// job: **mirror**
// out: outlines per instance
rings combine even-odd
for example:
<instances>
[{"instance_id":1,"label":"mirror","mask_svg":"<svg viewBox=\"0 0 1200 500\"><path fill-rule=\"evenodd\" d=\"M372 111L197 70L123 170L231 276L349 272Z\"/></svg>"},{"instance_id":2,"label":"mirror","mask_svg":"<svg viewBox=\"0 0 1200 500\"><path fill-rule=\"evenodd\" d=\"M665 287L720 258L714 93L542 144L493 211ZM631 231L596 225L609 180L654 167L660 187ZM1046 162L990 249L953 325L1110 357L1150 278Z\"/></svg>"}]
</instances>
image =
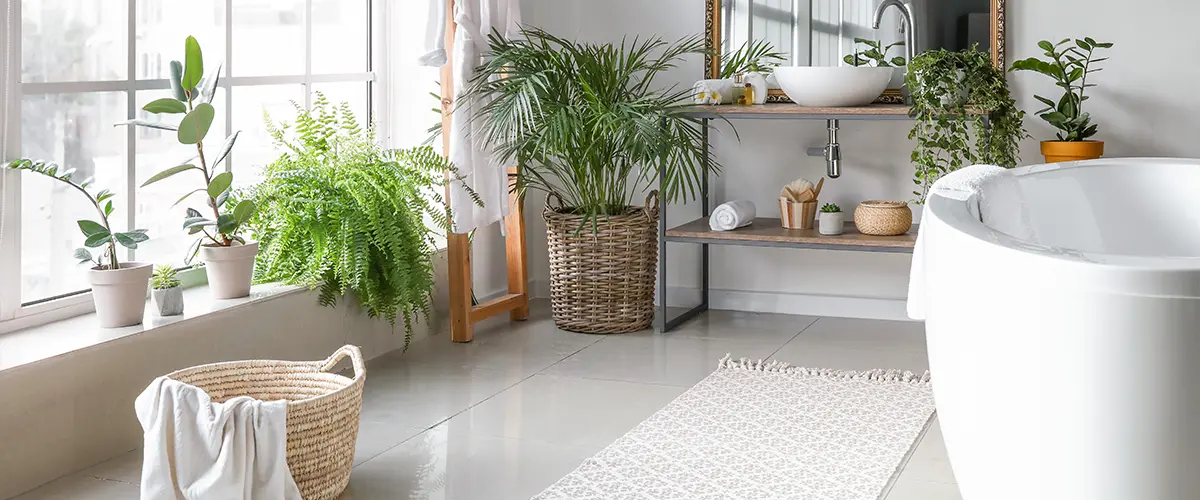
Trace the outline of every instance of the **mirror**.
<instances>
[{"instance_id":1,"label":"mirror","mask_svg":"<svg viewBox=\"0 0 1200 500\"><path fill-rule=\"evenodd\" d=\"M855 42L856 38L878 41L883 46L907 40L909 33L899 9L890 6L884 13L878 30L872 28L876 8L882 0L706 0L706 39L708 47L716 56L707 57L708 78L720 78L722 57L736 51L749 40L769 42L784 58L776 62L782 65L807 66L834 66L848 64L844 59L868 48ZM1004 0L901 0L913 14L916 27L914 54L933 48L961 50L977 44L978 50L989 51L995 64L1001 65L1004 60ZM891 85L878 102L903 103L899 88L903 85L903 71L897 71ZM907 48L899 44L888 51L885 58L907 57ZM772 88L767 102L790 102L780 89Z\"/></svg>"}]
</instances>

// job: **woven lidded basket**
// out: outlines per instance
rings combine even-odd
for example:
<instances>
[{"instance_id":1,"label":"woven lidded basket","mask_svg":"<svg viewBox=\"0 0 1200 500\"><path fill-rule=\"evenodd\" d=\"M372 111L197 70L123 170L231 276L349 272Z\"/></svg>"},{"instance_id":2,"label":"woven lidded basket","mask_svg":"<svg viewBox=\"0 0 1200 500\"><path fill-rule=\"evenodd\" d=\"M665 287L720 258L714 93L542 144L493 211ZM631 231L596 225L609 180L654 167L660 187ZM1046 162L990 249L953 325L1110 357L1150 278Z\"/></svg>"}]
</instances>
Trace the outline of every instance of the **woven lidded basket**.
<instances>
[{"instance_id":1,"label":"woven lidded basket","mask_svg":"<svg viewBox=\"0 0 1200 500\"><path fill-rule=\"evenodd\" d=\"M247 396L264 401L287 400L287 464L304 500L327 500L337 498L347 486L353 464L365 376L365 365L358 346L345 345L324 361L294 361L248 360L201 365L170 373L166 377L201 388L216 402L224 402L237 396ZM341 360L349 356L355 373L353 378L328 372Z\"/></svg>"},{"instance_id":2,"label":"woven lidded basket","mask_svg":"<svg viewBox=\"0 0 1200 500\"><path fill-rule=\"evenodd\" d=\"M897 201L889 201L871 200L862 202L856 209L854 213L854 222L859 232L869 235L892 236L906 233L912 226L912 211L905 202Z\"/></svg>"},{"instance_id":3,"label":"woven lidded basket","mask_svg":"<svg viewBox=\"0 0 1200 500\"><path fill-rule=\"evenodd\" d=\"M654 297L658 252L658 192L653 190L647 198L645 207L629 207L622 213L584 222L585 216L563 208L560 199L553 195L549 196L543 215L547 228L551 283L551 303L556 326L564 330L588 333L622 333L640 331L651 327L654 315Z\"/></svg>"}]
</instances>

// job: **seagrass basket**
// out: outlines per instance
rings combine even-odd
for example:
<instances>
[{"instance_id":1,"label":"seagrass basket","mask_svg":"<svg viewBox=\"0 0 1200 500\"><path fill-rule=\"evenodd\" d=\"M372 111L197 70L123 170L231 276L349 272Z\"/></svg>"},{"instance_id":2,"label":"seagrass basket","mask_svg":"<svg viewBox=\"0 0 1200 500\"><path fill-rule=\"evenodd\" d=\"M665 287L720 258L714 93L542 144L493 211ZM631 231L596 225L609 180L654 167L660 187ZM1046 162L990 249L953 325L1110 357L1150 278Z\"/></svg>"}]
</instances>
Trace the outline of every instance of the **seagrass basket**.
<instances>
[{"instance_id":1,"label":"seagrass basket","mask_svg":"<svg viewBox=\"0 0 1200 500\"><path fill-rule=\"evenodd\" d=\"M353 464L365 376L365 365L358 346L345 345L324 361L247 360L201 365L170 373L166 377L201 388L216 402L224 402L237 396L247 396L264 401L287 400L286 446L288 466L304 500L327 500L337 498L347 486ZM328 372L347 355L352 360L354 378Z\"/></svg>"},{"instance_id":2,"label":"seagrass basket","mask_svg":"<svg viewBox=\"0 0 1200 500\"><path fill-rule=\"evenodd\" d=\"M871 200L862 202L856 209L854 213L854 220L856 227L861 234L884 236L891 236L903 234L911 229L913 221L913 214L907 203L899 201L891 201Z\"/></svg>"},{"instance_id":3,"label":"seagrass basket","mask_svg":"<svg viewBox=\"0 0 1200 500\"><path fill-rule=\"evenodd\" d=\"M624 213L587 221L584 225L585 216L563 207L560 199L553 195L549 196L543 215L547 228L552 311L556 327L569 331L606 334L634 332L651 328L654 316L654 298L658 253L658 192L653 190L647 198L645 207L628 207Z\"/></svg>"}]
</instances>

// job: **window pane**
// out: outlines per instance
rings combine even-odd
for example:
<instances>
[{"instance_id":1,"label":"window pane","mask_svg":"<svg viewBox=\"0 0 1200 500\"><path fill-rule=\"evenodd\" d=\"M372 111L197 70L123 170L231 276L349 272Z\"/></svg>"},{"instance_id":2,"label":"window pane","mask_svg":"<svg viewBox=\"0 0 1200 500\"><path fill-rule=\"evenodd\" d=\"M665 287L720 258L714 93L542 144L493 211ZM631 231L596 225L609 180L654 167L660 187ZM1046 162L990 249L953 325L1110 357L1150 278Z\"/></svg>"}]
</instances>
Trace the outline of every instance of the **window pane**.
<instances>
[{"instance_id":1,"label":"window pane","mask_svg":"<svg viewBox=\"0 0 1200 500\"><path fill-rule=\"evenodd\" d=\"M191 207L206 213L210 210L202 194L195 194L182 203L171 207L180 197L193 190L205 186L200 171L187 171L138 189L136 212L137 227L149 229L150 240L140 244L136 254L138 260L159 264L182 265L187 249L196 236L188 236L181 228L186 208ZM188 162L199 166L199 160L192 160L196 155L195 146L179 144L173 132L139 128L136 143L136 179L139 186L153 175L168 168ZM220 88L214 101L216 116L204 142L207 160L211 162L222 148L226 134L225 93ZM140 104L171 95L169 90L139 91L136 100ZM169 115L163 121L176 122L181 118ZM139 117L153 119L152 115L139 110Z\"/></svg>"},{"instance_id":2,"label":"window pane","mask_svg":"<svg viewBox=\"0 0 1200 500\"><path fill-rule=\"evenodd\" d=\"M368 125L367 108L367 92L368 86L366 82L339 82L337 83L319 83L313 85L314 91L313 100L316 100L316 92L321 92L333 106L339 107L345 102L349 105L359 123L364 126Z\"/></svg>"},{"instance_id":3,"label":"window pane","mask_svg":"<svg viewBox=\"0 0 1200 500\"><path fill-rule=\"evenodd\" d=\"M288 85L236 87L232 89L233 129L242 131L235 148L233 157L234 181L235 186L248 186L260 181L262 167L274 161L279 155L265 127L264 113L268 114L273 122L294 122L296 111L292 102L304 106L304 88L302 84Z\"/></svg>"},{"instance_id":4,"label":"window pane","mask_svg":"<svg viewBox=\"0 0 1200 500\"><path fill-rule=\"evenodd\" d=\"M93 190L110 189L119 194L114 203L116 210L111 221L114 230L126 230L126 136L124 127L114 127L113 123L125 120L125 93L112 92L26 96L22 101L21 130L22 157L53 159L65 167L76 169L75 179L95 178ZM76 221L82 218L96 219L99 215L83 196L66 185L37 174L24 173L22 179L21 217L22 301L28 302L88 288L86 280L86 266L76 266L73 249L84 246Z\"/></svg>"},{"instance_id":5,"label":"window pane","mask_svg":"<svg viewBox=\"0 0 1200 500\"><path fill-rule=\"evenodd\" d=\"M236 76L289 75L303 75L305 71L305 22L304 15L306 2L302 0L238 0L233 6L233 42L234 46L232 74Z\"/></svg>"},{"instance_id":6,"label":"window pane","mask_svg":"<svg viewBox=\"0 0 1200 500\"><path fill-rule=\"evenodd\" d=\"M225 60L225 0L192 0L184 2L177 0L137 0L137 77L144 79L169 78L169 61L184 59L184 41L188 35L195 36L202 48L206 65L214 65Z\"/></svg>"},{"instance_id":7,"label":"window pane","mask_svg":"<svg viewBox=\"0 0 1200 500\"><path fill-rule=\"evenodd\" d=\"M313 73L351 73L367 71L368 22L367 17L367 5L370 0L313 0Z\"/></svg>"},{"instance_id":8,"label":"window pane","mask_svg":"<svg viewBox=\"0 0 1200 500\"><path fill-rule=\"evenodd\" d=\"M122 80L126 78L127 42L127 5L125 0L21 0L22 82L110 80Z\"/></svg>"}]
</instances>

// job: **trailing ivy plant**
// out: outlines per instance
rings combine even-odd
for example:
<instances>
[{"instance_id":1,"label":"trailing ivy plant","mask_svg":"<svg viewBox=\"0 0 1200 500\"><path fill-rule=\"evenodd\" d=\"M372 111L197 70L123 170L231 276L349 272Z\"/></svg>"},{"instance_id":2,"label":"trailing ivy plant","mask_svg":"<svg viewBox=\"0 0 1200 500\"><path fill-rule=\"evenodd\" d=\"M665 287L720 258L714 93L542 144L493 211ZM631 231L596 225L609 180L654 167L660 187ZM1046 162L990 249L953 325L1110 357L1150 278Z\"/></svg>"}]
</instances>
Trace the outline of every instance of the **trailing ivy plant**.
<instances>
[{"instance_id":1,"label":"trailing ivy plant","mask_svg":"<svg viewBox=\"0 0 1200 500\"><path fill-rule=\"evenodd\" d=\"M7 163L7 168L32 172L52 178L70 187L86 197L92 206L96 209L99 220L81 219L76 222L85 239L84 248L75 249L74 256L79 262L92 264L96 269L111 270L120 268L116 246L118 244L129 249L137 249L139 243L146 241L148 237L146 229L137 229L126 232L114 232L110 223L110 217L114 211L113 200L114 194L106 189L93 193L87 189L91 186L91 180L84 180L77 182L73 179L74 169L61 169L57 164L40 160L20 159ZM101 253L94 255L87 249L104 247Z\"/></svg>"},{"instance_id":2,"label":"trailing ivy plant","mask_svg":"<svg viewBox=\"0 0 1200 500\"><path fill-rule=\"evenodd\" d=\"M1057 137L1059 141L1083 141L1095 135L1098 127L1090 122L1090 115L1083 111L1083 103L1091 97L1085 95L1088 88L1095 87L1095 83L1087 83L1089 75L1103 69L1092 65L1107 60L1107 58L1094 58L1095 50L1111 48L1114 44L1098 42L1089 37L1074 40L1073 47L1070 39L1065 39L1056 44L1043 40L1038 45L1049 60L1045 61L1033 57L1014 62L1010 71L1034 71L1052 78L1063 93L1057 102L1045 97L1035 95L1036 99L1047 107L1034 113L1059 130Z\"/></svg>"},{"instance_id":3,"label":"trailing ivy plant","mask_svg":"<svg viewBox=\"0 0 1200 500\"><path fill-rule=\"evenodd\" d=\"M304 285L319 290L319 303L331 307L344 295L353 294L369 316L383 318L394 324L402 316L408 344L417 315L429 318L434 281L435 238L449 230L449 210L443 197L448 172L458 179L457 171L439 154L427 146L404 150L387 150L378 146L373 128L362 128L346 103L335 107L318 91L310 111L293 102L297 115L293 123L272 123L268 115L268 129L282 155L265 169L263 182L238 195L254 202L259 210L249 221L261 245L255 269L255 281Z\"/></svg>"},{"instance_id":4,"label":"trailing ivy plant","mask_svg":"<svg viewBox=\"0 0 1200 500\"><path fill-rule=\"evenodd\" d=\"M1019 162L1019 141L1027 136L1023 124L1024 112L1018 109L1007 84L1005 71L993 64L989 54L973 48L956 52L939 49L925 51L909 62L906 83L912 94L913 103L910 113L916 122L908 137L917 142L910 158L915 167L915 203L923 203L933 183L947 173L972 164L985 163L1011 168Z\"/></svg>"},{"instance_id":5,"label":"trailing ivy plant","mask_svg":"<svg viewBox=\"0 0 1200 500\"><path fill-rule=\"evenodd\" d=\"M203 234L191 246L184 261L190 262L202 244L227 247L237 243L244 244L245 240L240 234L244 224L257 209L251 200L242 200L228 210L227 203L232 188L233 174L228 168L223 172L219 171L220 164L226 161L240 133L235 132L225 139L223 146L213 156L211 148L206 152L204 142L215 116L213 102L222 66L218 64L206 77L201 47L194 37L190 36L185 39L185 63L170 61L170 83L173 96L152 101L143 106L143 110L155 115L176 114L184 115L177 125L165 122L137 119L117 124L138 126L176 132L178 143L196 147L196 156L177 165L162 170L144 182L142 187L182 173L196 171L204 182L182 196L174 205L180 204L198 193L204 195L207 215L196 208L187 208L182 227L190 235Z\"/></svg>"},{"instance_id":6,"label":"trailing ivy plant","mask_svg":"<svg viewBox=\"0 0 1200 500\"><path fill-rule=\"evenodd\" d=\"M749 40L735 51L724 55L720 75L721 79L729 79L740 73L755 72L768 72L788 59L786 55L777 51L771 43L765 40Z\"/></svg>"},{"instance_id":7,"label":"trailing ivy plant","mask_svg":"<svg viewBox=\"0 0 1200 500\"><path fill-rule=\"evenodd\" d=\"M906 65L906 59L901 56L896 56L889 59L887 55L890 50L896 47L902 47L906 44L903 41L894 43L881 47L883 42L861 38L854 38L856 45L854 54L849 54L843 57L844 62L855 67L872 65L876 67L902 67ZM858 45L865 45L867 49L860 51Z\"/></svg>"}]
</instances>

